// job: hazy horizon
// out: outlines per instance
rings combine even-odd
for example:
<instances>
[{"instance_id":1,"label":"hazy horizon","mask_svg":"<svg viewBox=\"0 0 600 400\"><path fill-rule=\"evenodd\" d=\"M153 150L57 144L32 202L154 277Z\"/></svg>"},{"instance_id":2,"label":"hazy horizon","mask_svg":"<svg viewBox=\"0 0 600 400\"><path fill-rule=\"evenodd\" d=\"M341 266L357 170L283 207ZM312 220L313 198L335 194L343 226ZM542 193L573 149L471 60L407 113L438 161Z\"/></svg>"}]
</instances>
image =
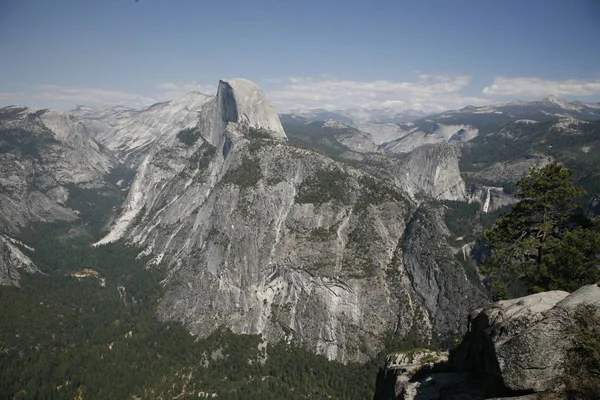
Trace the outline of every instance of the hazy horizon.
<instances>
[{"instance_id":1,"label":"hazy horizon","mask_svg":"<svg viewBox=\"0 0 600 400\"><path fill-rule=\"evenodd\" d=\"M312 0L284 4L270 0L213 2L142 0L120 1L34 0L23 2L11 0L3 3L0 15L0 53L5 55L0 80L0 106L16 104L44 108L70 109L78 105L122 105L138 107L177 98L192 90L214 95L219 78L243 77L258 83L279 110L302 108L348 109L364 107L431 112L519 100L537 100L551 93L561 99L600 102L600 54L596 41L600 36L600 3L590 0L568 2L535 0L523 3L512 0L499 3L468 1L455 2L331 1L325 4Z\"/></svg>"}]
</instances>

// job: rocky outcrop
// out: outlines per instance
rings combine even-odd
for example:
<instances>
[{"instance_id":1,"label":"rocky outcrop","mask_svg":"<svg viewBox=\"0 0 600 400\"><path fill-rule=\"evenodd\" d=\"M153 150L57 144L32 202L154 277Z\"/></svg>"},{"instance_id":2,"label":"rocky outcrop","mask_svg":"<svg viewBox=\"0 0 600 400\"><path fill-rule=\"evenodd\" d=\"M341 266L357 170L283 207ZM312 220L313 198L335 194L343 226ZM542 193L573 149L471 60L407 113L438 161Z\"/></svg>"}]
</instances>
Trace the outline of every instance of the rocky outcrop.
<instances>
[{"instance_id":1,"label":"rocky outcrop","mask_svg":"<svg viewBox=\"0 0 600 400\"><path fill-rule=\"evenodd\" d=\"M398 397L406 400L438 398L441 387L439 380L428 376L431 379L423 380L415 379L417 373L431 372L436 364L439 365L448 361L448 352L437 352L425 349L416 349L411 351L391 354L387 356L384 369L386 374L390 374L394 380L394 397Z\"/></svg>"},{"instance_id":2,"label":"rocky outcrop","mask_svg":"<svg viewBox=\"0 0 600 400\"><path fill-rule=\"evenodd\" d=\"M19 286L20 272L33 273L39 273L40 271L30 259L19 249L18 245L25 246L25 245L14 239L4 235L0 235L0 285L8 285Z\"/></svg>"},{"instance_id":3,"label":"rocky outcrop","mask_svg":"<svg viewBox=\"0 0 600 400\"><path fill-rule=\"evenodd\" d=\"M596 285L588 285L571 294L562 291L544 292L521 298L498 302L481 310L476 310L471 314L468 332L461 345L453 356L453 363L461 370L477 371L482 374L489 380L515 392L539 392L554 389L563 371L563 361L570 344L564 329L572 322L573 311L581 304L593 304L600 309L600 287Z\"/></svg>"},{"instance_id":4,"label":"rocky outcrop","mask_svg":"<svg viewBox=\"0 0 600 400\"><path fill-rule=\"evenodd\" d=\"M262 334L269 341L287 340L302 343L314 351L340 361L365 361L380 349L382 336L390 330L403 336L417 326L426 341L439 328L442 334L454 333L470 308L480 303L481 296L461 272L446 272L440 257L432 267L440 278L426 275L418 277L418 285L413 286L405 260L411 263L410 271L418 269L416 252L429 245L418 241L431 239L418 226L436 224L425 214L407 224L416 206L401 190L382 180L317 153L289 145L274 111L256 84L243 80L221 81L216 98L202 106L195 129L198 134L195 142L182 143L174 133L158 137L138 170L123 212L109 233L98 245L120 239L142 246L145 254L153 256L151 264L167 269L166 293L157 310L162 318L181 321L195 334L206 336L223 325L238 333ZM463 306L455 307L441 280L446 275L453 277L452 284L461 288ZM433 302L417 291L440 287ZM434 308L443 306L448 318L442 317L443 311Z\"/></svg>"},{"instance_id":5,"label":"rocky outcrop","mask_svg":"<svg viewBox=\"0 0 600 400\"><path fill-rule=\"evenodd\" d=\"M437 353L417 349L406 353L390 355L378 378L376 400L449 399L481 400L486 399L521 399L538 398L536 394L558 390L564 375L564 363L568 350L574 345L568 333L574 322L575 311L582 305L594 305L600 315L600 283L583 287L571 294L561 291L544 292L520 298L494 303L484 308L473 311L469 319L469 330L458 347L451 352L448 360L433 361L433 365L425 363L441 356Z\"/></svg>"},{"instance_id":6,"label":"rocky outcrop","mask_svg":"<svg viewBox=\"0 0 600 400\"><path fill-rule=\"evenodd\" d=\"M258 86L254 83L248 80L239 78L220 81L217 97L222 110L218 113L224 116L227 122L239 123L247 126L251 129L258 129L266 131L271 138L278 139L287 139L276 110Z\"/></svg>"},{"instance_id":7,"label":"rocky outcrop","mask_svg":"<svg viewBox=\"0 0 600 400\"><path fill-rule=\"evenodd\" d=\"M56 111L31 109L23 107L7 107L0 110L0 229L6 232L16 232L30 222L35 221L51 222L57 220L73 220L77 218L76 213L65 205L69 196L68 184L73 184L88 188L97 188L106 185L104 176L115 164L114 158L89 136L85 125L79 120L67 113Z\"/></svg>"}]
</instances>

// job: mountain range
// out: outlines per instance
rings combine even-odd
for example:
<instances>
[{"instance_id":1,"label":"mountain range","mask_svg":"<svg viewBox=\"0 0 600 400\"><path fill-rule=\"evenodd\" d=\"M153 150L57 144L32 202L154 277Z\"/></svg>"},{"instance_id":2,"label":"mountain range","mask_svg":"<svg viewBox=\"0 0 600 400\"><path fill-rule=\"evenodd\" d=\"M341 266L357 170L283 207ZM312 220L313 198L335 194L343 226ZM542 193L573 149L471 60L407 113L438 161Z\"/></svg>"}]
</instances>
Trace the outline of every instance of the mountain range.
<instances>
[{"instance_id":1,"label":"mountain range","mask_svg":"<svg viewBox=\"0 0 600 400\"><path fill-rule=\"evenodd\" d=\"M258 85L244 79L220 80L215 97L191 91L183 98L138 109L123 107L78 107L70 111L42 110L16 106L0 108L0 284L20 286L23 276L53 274L33 262L40 224L52 224L60 240L82 237L98 248L115 244L134 249L147 268L159 274L162 293L153 310L161 321L180 323L198 338L207 338L224 327L237 334L260 335L268 343L299 343L310 351L343 363L366 362L382 350L389 335L404 340L447 343L464 334L468 312L488 302L478 271L469 254L475 240L497 215L514 203L514 182L531 168L557 159L576 170L576 179L587 188L586 211L597 213L599 193L600 105L568 102L552 97L534 102L518 102L457 110L424 116L412 111L404 113L373 110L326 111L312 110L279 115ZM108 279L106 286L122 295L129 288Z\"/></svg>"}]
</instances>

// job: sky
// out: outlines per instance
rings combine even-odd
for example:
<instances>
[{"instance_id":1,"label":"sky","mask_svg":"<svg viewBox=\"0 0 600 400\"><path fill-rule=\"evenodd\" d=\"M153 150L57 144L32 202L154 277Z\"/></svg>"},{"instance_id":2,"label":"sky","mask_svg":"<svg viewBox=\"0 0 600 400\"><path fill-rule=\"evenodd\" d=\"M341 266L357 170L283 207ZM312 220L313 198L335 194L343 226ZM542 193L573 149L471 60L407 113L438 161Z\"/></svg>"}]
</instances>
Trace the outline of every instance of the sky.
<instances>
[{"instance_id":1,"label":"sky","mask_svg":"<svg viewBox=\"0 0 600 400\"><path fill-rule=\"evenodd\" d=\"M47 108L69 109L77 105L124 105L138 107L179 97L192 90L214 95L219 79L241 77L257 82L278 109L311 108L342 109L361 107L435 111L517 100L535 100L550 94L570 100L600 102L600 0L419 0L319 0L0 0L0 106L16 104Z\"/></svg>"}]
</instances>

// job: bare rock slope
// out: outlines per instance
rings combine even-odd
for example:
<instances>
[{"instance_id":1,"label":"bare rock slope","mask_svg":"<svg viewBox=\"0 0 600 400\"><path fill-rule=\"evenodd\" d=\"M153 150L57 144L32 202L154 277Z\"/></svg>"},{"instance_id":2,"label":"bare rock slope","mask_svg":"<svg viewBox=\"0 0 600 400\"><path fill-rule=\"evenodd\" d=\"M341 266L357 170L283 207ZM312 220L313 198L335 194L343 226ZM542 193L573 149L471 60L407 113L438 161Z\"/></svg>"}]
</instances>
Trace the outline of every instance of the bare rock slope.
<instances>
[{"instance_id":1,"label":"bare rock slope","mask_svg":"<svg viewBox=\"0 0 600 400\"><path fill-rule=\"evenodd\" d=\"M442 243L437 252L418 254L418 249L427 247L427 241L444 235L438 215L424 212L413 218L417 205L396 186L314 152L289 145L274 108L255 84L246 80L234 79L220 82L217 96L202 105L192 136L183 142L176 131L167 132L156 138L139 168L123 211L110 232L98 245L121 239L141 246L153 257L151 263L167 269L166 294L158 308L161 318L180 320L195 333L204 336L221 327L227 327L238 333L262 334L268 341L295 340L328 357L340 361L365 360L380 349L383 335L391 330L403 335L417 328L425 339L435 333L458 334L468 309L484 302L484 296L468 280L463 270L454 264L448 249ZM462 303L454 305L447 288L456 284L456 292L462 294ZM436 270L418 276L410 271L421 267ZM420 233L430 229L430 236Z\"/></svg>"},{"instance_id":2,"label":"bare rock slope","mask_svg":"<svg viewBox=\"0 0 600 400\"><path fill-rule=\"evenodd\" d=\"M31 109L23 107L7 107L0 110L0 230L15 233L32 221L50 222L57 220L73 220L77 218L77 214L66 206L69 195L68 185L72 184L88 188L100 187L105 184L104 176L115 164L114 158L89 136L86 126L79 120L68 113L56 111Z\"/></svg>"}]
</instances>

